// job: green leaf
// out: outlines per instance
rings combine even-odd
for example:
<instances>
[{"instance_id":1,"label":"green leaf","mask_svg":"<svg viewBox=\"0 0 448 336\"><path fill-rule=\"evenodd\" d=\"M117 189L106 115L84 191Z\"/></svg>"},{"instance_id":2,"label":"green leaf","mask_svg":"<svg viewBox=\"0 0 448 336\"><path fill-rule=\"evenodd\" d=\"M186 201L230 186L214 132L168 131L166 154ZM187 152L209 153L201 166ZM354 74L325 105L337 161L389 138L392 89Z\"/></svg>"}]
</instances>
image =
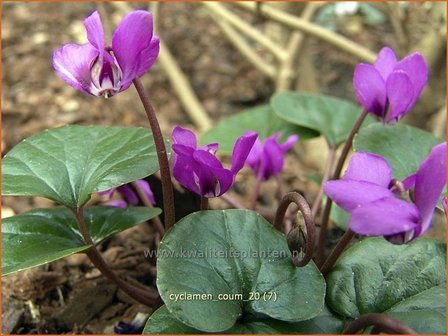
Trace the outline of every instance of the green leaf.
<instances>
[{"instance_id":1,"label":"green leaf","mask_svg":"<svg viewBox=\"0 0 448 336\"><path fill-rule=\"evenodd\" d=\"M431 327L424 323L414 323L413 327L417 332L428 333L437 333L445 328L445 290L440 289L445 286L446 277L445 262L446 257L445 244L438 241L420 238L407 245L394 245L381 238L368 238L356 244L344 252L327 277L327 302L332 309L344 317L354 319L364 314L373 312L386 314L397 317L405 323L410 322L416 315L431 316L432 322ZM436 303L435 298L440 301Z\"/></svg>"},{"instance_id":2,"label":"green leaf","mask_svg":"<svg viewBox=\"0 0 448 336\"><path fill-rule=\"evenodd\" d=\"M334 222L336 226L345 231L347 230L349 218L350 218L350 214L335 204L333 204L330 215L330 219Z\"/></svg>"},{"instance_id":3,"label":"green leaf","mask_svg":"<svg viewBox=\"0 0 448 336\"><path fill-rule=\"evenodd\" d=\"M3 219L2 226L2 275L8 274L44 264L87 249L91 246L85 244L78 230L74 214L66 208L49 208L45 209L36 209L11 217ZM84 210L85 221L94 242L96 244L116 233L123 231L135 225L151 219L162 212L159 208L130 207L125 209L114 207L94 207Z\"/></svg>"},{"instance_id":4,"label":"green leaf","mask_svg":"<svg viewBox=\"0 0 448 336\"><path fill-rule=\"evenodd\" d=\"M337 334L342 331L344 322L335 317L326 307L320 315L310 320L294 323L285 322L272 319L250 317L238 322L231 328L223 332L225 334ZM185 325L173 316L164 305L154 312L148 320L142 334L203 334L204 332Z\"/></svg>"},{"instance_id":5,"label":"green leaf","mask_svg":"<svg viewBox=\"0 0 448 336\"><path fill-rule=\"evenodd\" d=\"M3 195L22 196L40 196L45 197L71 208L78 208L88 201L91 193L109 189L147 176L159 170L155 146L150 131L143 128L135 128L71 125L45 131L24 140L12 149L3 159L3 170L2 189Z\"/></svg>"},{"instance_id":6,"label":"green leaf","mask_svg":"<svg viewBox=\"0 0 448 336\"><path fill-rule=\"evenodd\" d=\"M283 133L279 140L283 141L289 136L293 134L298 134L301 140L313 137L318 136L318 133L308 128L299 127L286 122L276 116L273 112L272 108L268 105L264 105L249 109L221 121L218 125L201 136L200 143L205 144L219 142L219 153L225 155L231 155L237 138L244 134L247 130L252 130L258 133L260 138L264 139L270 136L276 132L280 131Z\"/></svg>"},{"instance_id":7,"label":"green leaf","mask_svg":"<svg viewBox=\"0 0 448 336\"><path fill-rule=\"evenodd\" d=\"M205 211L194 213L182 219L164 236L159 248L157 268L158 276L157 283L160 294L170 312L184 324L203 331L218 332L231 328L242 314L260 313L286 321L299 321L309 319L319 314L322 309L325 289L324 279L313 262L302 268L297 268L292 265L290 252L284 235L276 230L255 211L239 210Z\"/></svg>"},{"instance_id":8,"label":"green leaf","mask_svg":"<svg viewBox=\"0 0 448 336\"><path fill-rule=\"evenodd\" d=\"M346 140L351 130L361 113L361 108L350 102L342 99L329 96L306 93L290 92L276 93L271 99L271 105L274 111L278 116L286 121L302 127L306 127L314 130L320 133L324 136L331 147L335 147ZM374 121L369 115L362 125L366 125Z\"/></svg>"},{"instance_id":9,"label":"green leaf","mask_svg":"<svg viewBox=\"0 0 448 336\"><path fill-rule=\"evenodd\" d=\"M395 179L402 180L411 174L416 172L420 164L434 146L443 141L430 133L425 131L405 124L387 125L380 123L376 123L360 130L354 141L354 147L355 151L372 152L380 155L387 159L393 170L393 175Z\"/></svg>"}]
</instances>

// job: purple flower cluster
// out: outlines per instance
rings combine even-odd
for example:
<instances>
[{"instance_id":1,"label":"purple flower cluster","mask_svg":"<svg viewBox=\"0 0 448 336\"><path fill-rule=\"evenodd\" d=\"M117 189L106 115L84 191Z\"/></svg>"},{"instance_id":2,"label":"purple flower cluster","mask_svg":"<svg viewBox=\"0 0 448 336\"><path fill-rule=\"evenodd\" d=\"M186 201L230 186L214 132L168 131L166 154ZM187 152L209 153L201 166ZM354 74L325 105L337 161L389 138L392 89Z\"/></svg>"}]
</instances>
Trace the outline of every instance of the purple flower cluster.
<instances>
[{"instance_id":1,"label":"purple flower cluster","mask_svg":"<svg viewBox=\"0 0 448 336\"><path fill-rule=\"evenodd\" d=\"M247 157L257 137L257 133L251 132L247 133L242 136L236 141L232 155L232 164L230 169L224 168L222 164L215 156L218 149L218 143L209 144L198 148L195 134L190 130L177 126L172 132L173 143L172 147L174 152L173 165L173 175L185 188L204 197L210 198L219 196L225 193L232 185L236 175L243 167Z\"/></svg>"},{"instance_id":2,"label":"purple flower cluster","mask_svg":"<svg viewBox=\"0 0 448 336\"><path fill-rule=\"evenodd\" d=\"M446 182L446 142L434 147L428 156L420 165L416 173L403 180L402 185L406 192L412 190L413 201L401 200L399 191L392 188L392 170L387 161L379 155L368 153L356 153L351 159L347 170L342 179L326 182L324 189L327 195L342 208L351 214L349 221L349 228L356 233L372 236L384 236L392 242L407 242L425 233L430 227L434 211Z\"/></svg>"},{"instance_id":3,"label":"purple flower cluster","mask_svg":"<svg viewBox=\"0 0 448 336\"><path fill-rule=\"evenodd\" d=\"M399 61L397 61L396 55L392 49L385 47L380 52L377 59L373 65L361 63L357 65L354 74L354 85L357 97L359 101L367 111L373 113L386 123L397 120L406 114L413 107L427 83L428 77L428 67L422 55L417 52L411 54Z\"/></svg>"},{"instance_id":4,"label":"purple flower cluster","mask_svg":"<svg viewBox=\"0 0 448 336\"><path fill-rule=\"evenodd\" d=\"M125 16L113 34L111 47L106 46L103 26L98 11L94 12L83 21L87 32L88 43L83 45L73 44L65 44L53 53L53 66L57 74L69 85L82 92L96 96L110 97L128 88L131 84L133 79L141 76L154 64L159 52L159 38L153 34L153 22L151 13L143 10L136 10Z\"/></svg>"}]
</instances>

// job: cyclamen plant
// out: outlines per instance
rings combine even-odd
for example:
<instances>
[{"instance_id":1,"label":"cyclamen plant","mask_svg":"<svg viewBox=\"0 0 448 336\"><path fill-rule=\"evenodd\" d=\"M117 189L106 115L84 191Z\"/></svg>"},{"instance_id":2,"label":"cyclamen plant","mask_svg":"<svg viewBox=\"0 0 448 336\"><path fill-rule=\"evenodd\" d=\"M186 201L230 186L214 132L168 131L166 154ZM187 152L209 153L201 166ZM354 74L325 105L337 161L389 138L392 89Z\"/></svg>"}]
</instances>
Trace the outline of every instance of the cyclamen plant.
<instances>
[{"instance_id":1,"label":"cyclamen plant","mask_svg":"<svg viewBox=\"0 0 448 336\"><path fill-rule=\"evenodd\" d=\"M111 47L106 44L100 15L95 11L84 20L88 43L83 45L66 44L54 52L53 61L54 70L67 84L86 94L109 98L135 85L152 129L72 125L46 131L24 140L11 150L3 159L3 195L45 196L63 207L37 209L5 219L2 226L3 275L24 270L77 253L85 253L96 267L128 295L144 305L158 308L146 323L144 333L287 333L291 334L354 333L373 325L373 332L400 333L445 333L445 248L441 242L421 237L429 230L446 183L446 143L427 132L395 122L411 111L427 83L428 69L422 56L416 52L397 62L395 54L388 46L381 50L374 65L360 64L355 68L354 85L357 97L364 110L349 102L326 96L287 92L274 95L269 106L270 119L280 120L273 129L259 118L246 118L250 111L234 116L245 129L242 133L225 120L200 138L191 130L176 125L171 134L172 144L167 148L148 94L139 80L157 60L160 39L154 35L151 13L139 9L128 14L114 31ZM289 192L261 215L239 203L228 193L237 180L236 175L247 165L258 182L249 207L254 209L260 192L259 184L273 176L281 179L286 154L303 135L293 133L298 128L311 134L323 134L332 152L345 143L334 170L331 159L320 184L327 196L324 211L318 211L323 195L316 196L312 211L305 197L297 192ZM152 221L161 239L157 252L157 288L131 285L111 269L97 248L99 243L115 234L145 221ZM202 197L200 209L175 222L172 176L187 190ZM145 178L160 170L163 194L163 221L158 217L162 212L156 205L152 191ZM326 232L330 219L346 231L331 253L327 254ZM230 169L217 157L219 142L229 142L229 138L235 139L231 156ZM208 199L223 196L223 200L237 209L209 210ZM349 220L343 224L332 217L332 201L348 212ZM110 199L102 206L86 206L92 195L98 192ZM119 323L115 332L135 331L138 326ZM343 166L353 146L355 151L342 178ZM432 320L430 326L416 319L416 313ZM360 241L347 248L356 233L361 234ZM285 223L299 216L290 229ZM217 128L228 129L223 139ZM320 226L319 238L315 239L315 226ZM296 203L296 210L287 211L290 203ZM368 114L378 117L382 123L375 122Z\"/></svg>"}]
</instances>

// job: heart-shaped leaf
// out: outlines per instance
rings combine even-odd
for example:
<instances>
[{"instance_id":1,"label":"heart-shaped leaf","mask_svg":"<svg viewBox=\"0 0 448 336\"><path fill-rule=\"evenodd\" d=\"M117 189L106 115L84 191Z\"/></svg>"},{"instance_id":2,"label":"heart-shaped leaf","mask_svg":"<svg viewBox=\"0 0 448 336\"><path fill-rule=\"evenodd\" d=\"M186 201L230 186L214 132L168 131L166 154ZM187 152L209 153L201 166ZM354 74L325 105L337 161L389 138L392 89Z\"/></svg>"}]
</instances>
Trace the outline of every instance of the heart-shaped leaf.
<instances>
[{"instance_id":1,"label":"heart-shaped leaf","mask_svg":"<svg viewBox=\"0 0 448 336\"><path fill-rule=\"evenodd\" d=\"M397 317L406 324L417 316L431 316L431 327L426 323L414 323L412 327L418 332L427 333L445 333L445 283L446 279L445 262L445 244L437 241L420 238L407 245L394 245L381 238L368 238L356 244L343 253L328 276L327 281L328 286L327 297L330 308L345 317L354 319L364 314L373 312L386 314ZM435 299L440 300L436 303Z\"/></svg>"},{"instance_id":2,"label":"heart-shaped leaf","mask_svg":"<svg viewBox=\"0 0 448 336\"><path fill-rule=\"evenodd\" d=\"M203 331L218 332L231 328L240 317L246 314L262 313L273 318L285 321L300 321L312 318L322 311L325 288L325 283L322 276L312 261L305 267L297 268L292 265L290 252L287 245L285 236L276 229L255 211L239 210L204 211L191 214L177 223L173 229L166 233L159 247L157 269L158 276L157 283L160 294L170 312L184 324Z\"/></svg>"},{"instance_id":3,"label":"heart-shaped leaf","mask_svg":"<svg viewBox=\"0 0 448 336\"><path fill-rule=\"evenodd\" d=\"M2 274L4 275L44 264L87 249L91 246L85 244L78 229L74 214L66 208L49 208L45 209L36 209L11 217L3 219L2 226ZM101 207L87 208L84 212L85 222L95 244L96 244L116 233L123 231L135 225L148 220L160 214L161 210L157 208L131 207L125 209L114 207Z\"/></svg>"},{"instance_id":4,"label":"heart-shaped leaf","mask_svg":"<svg viewBox=\"0 0 448 336\"><path fill-rule=\"evenodd\" d=\"M237 138L249 130L257 132L260 138L264 139L279 131L283 133L279 141L283 141L289 136L293 134L298 134L301 140L311 138L319 135L318 133L308 128L298 126L288 123L277 117L269 105L263 105L246 110L223 120L218 125L201 136L200 140L201 144L215 143L219 143L219 153L225 155L231 155Z\"/></svg>"},{"instance_id":5,"label":"heart-shaped leaf","mask_svg":"<svg viewBox=\"0 0 448 336\"><path fill-rule=\"evenodd\" d=\"M278 116L286 121L302 127L310 128L320 133L324 136L331 147L335 147L347 139L350 132L361 113L361 108L351 102L338 98L322 95L294 92L282 92L274 95L271 99L271 105L274 111ZM368 116L364 122L364 125L371 123L374 119Z\"/></svg>"},{"instance_id":6,"label":"heart-shaped leaf","mask_svg":"<svg viewBox=\"0 0 448 336\"><path fill-rule=\"evenodd\" d=\"M150 131L143 128L135 128L71 125L45 131L24 140L12 149L3 159L2 191L3 195L22 196L40 196L45 197L71 208L78 208L88 201L91 193L109 189L147 176L159 170L155 146Z\"/></svg>"},{"instance_id":7,"label":"heart-shaped leaf","mask_svg":"<svg viewBox=\"0 0 448 336\"><path fill-rule=\"evenodd\" d=\"M292 323L266 318L254 318L256 317L247 318L243 321L239 321L231 328L223 332L225 334L314 334L337 334L342 331L344 323L333 314L326 308L317 316L310 320L300 322ZM143 334L203 334L204 332L185 325L173 316L164 305L154 312L148 320L144 329Z\"/></svg>"},{"instance_id":8,"label":"heart-shaped leaf","mask_svg":"<svg viewBox=\"0 0 448 336\"><path fill-rule=\"evenodd\" d=\"M425 131L405 124L387 125L380 123L376 123L360 130L356 136L354 142L354 147L355 151L372 152L380 155L387 159L393 170L393 175L395 179L402 180L408 176L416 172L420 164L434 146L443 141L430 133Z\"/></svg>"}]
</instances>

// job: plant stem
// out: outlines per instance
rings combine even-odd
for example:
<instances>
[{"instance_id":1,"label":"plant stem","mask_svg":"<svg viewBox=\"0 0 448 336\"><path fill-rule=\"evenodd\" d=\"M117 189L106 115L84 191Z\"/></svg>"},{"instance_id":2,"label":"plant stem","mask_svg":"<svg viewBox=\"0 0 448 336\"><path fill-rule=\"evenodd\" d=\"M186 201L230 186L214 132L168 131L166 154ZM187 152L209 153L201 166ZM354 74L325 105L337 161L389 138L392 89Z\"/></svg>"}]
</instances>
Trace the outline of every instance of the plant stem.
<instances>
[{"instance_id":1,"label":"plant stem","mask_svg":"<svg viewBox=\"0 0 448 336\"><path fill-rule=\"evenodd\" d=\"M141 100L149 121L153 136L157 152L160 169L163 194L163 206L165 227L167 229L173 226L175 222L174 197L168 158L163 137L161 131L156 115L149 98L139 78L136 78L132 81L135 87Z\"/></svg>"},{"instance_id":2,"label":"plant stem","mask_svg":"<svg viewBox=\"0 0 448 336\"><path fill-rule=\"evenodd\" d=\"M334 160L336 152L336 148L332 147L329 147L329 152L324 172L319 191L313 204L312 209L312 214L313 218L315 218L321 206L323 194L323 187L325 183L328 179L331 173L331 171L333 167Z\"/></svg>"},{"instance_id":3,"label":"plant stem","mask_svg":"<svg viewBox=\"0 0 448 336\"><path fill-rule=\"evenodd\" d=\"M260 188L262 181L260 176L257 176L257 179L255 187L251 198L250 207L251 210L255 210L257 201L259 194Z\"/></svg>"},{"instance_id":4,"label":"plant stem","mask_svg":"<svg viewBox=\"0 0 448 336\"><path fill-rule=\"evenodd\" d=\"M232 206L237 209L245 209L245 206L236 199L229 194L224 194L219 197L226 202L231 206Z\"/></svg>"},{"instance_id":5,"label":"plant stem","mask_svg":"<svg viewBox=\"0 0 448 336\"><path fill-rule=\"evenodd\" d=\"M83 209L82 207L77 210L73 210L75 216L78 224L78 226L85 243L92 246L86 253L92 263L99 269L101 273L117 285L121 290L140 303L151 307L158 299L158 295L154 295L142 289L132 286L117 276L118 275L112 271L96 248L94 243L90 235L84 220Z\"/></svg>"},{"instance_id":6,"label":"plant stem","mask_svg":"<svg viewBox=\"0 0 448 336\"><path fill-rule=\"evenodd\" d=\"M208 210L209 208L209 199L206 197L201 196L200 205L200 210Z\"/></svg>"},{"instance_id":7,"label":"plant stem","mask_svg":"<svg viewBox=\"0 0 448 336\"><path fill-rule=\"evenodd\" d=\"M375 334L378 334L384 332L391 334L417 334L415 331L404 324L400 321L388 316L384 314L376 313L369 313L359 317L359 318L353 321L349 322L342 333L343 334L355 334L369 326L374 326Z\"/></svg>"},{"instance_id":8,"label":"plant stem","mask_svg":"<svg viewBox=\"0 0 448 336\"><path fill-rule=\"evenodd\" d=\"M353 142L354 137L357 133L368 114L368 113L365 109L361 114L353 127L345 143L341 154L338 160L336 168L332 177L332 179L339 179L343 166ZM316 261L317 265L322 265L324 257L325 245L327 231L329 218L330 213L332 205L332 200L328 197L326 203L324 210L321 222L321 227L318 244L316 257Z\"/></svg>"},{"instance_id":9,"label":"plant stem","mask_svg":"<svg viewBox=\"0 0 448 336\"><path fill-rule=\"evenodd\" d=\"M325 277L327 274L331 269L339 257L354 236L354 232L349 229L348 228L346 232L345 233L334 248L333 250L323 264L320 269L320 271Z\"/></svg>"},{"instance_id":10,"label":"plant stem","mask_svg":"<svg viewBox=\"0 0 448 336\"><path fill-rule=\"evenodd\" d=\"M151 202L143 191L139 184L134 181L132 184L136 190L137 193L139 197L142 202L146 207L153 208L153 206ZM151 221L160 235L160 239L162 238L165 232L165 229L158 215L155 218L151 219Z\"/></svg>"}]
</instances>

